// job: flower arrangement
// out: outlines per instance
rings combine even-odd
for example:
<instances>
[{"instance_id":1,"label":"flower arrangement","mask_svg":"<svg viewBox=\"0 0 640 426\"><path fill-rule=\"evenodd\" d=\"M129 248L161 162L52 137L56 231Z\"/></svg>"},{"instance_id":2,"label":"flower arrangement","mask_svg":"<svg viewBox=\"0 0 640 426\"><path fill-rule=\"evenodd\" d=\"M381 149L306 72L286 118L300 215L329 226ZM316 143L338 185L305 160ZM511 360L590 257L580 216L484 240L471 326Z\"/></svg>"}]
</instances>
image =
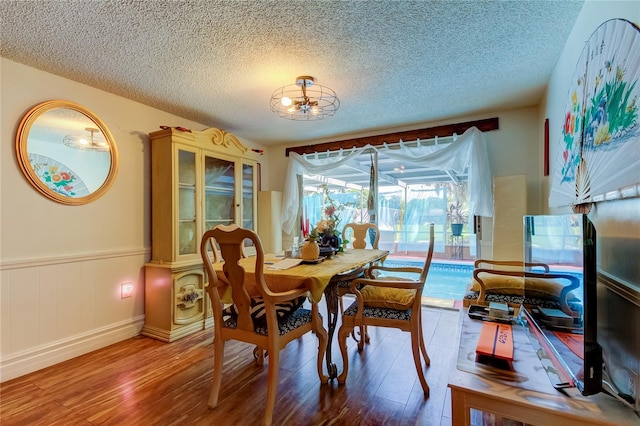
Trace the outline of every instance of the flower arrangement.
<instances>
[{"instance_id":1,"label":"flower arrangement","mask_svg":"<svg viewBox=\"0 0 640 426\"><path fill-rule=\"evenodd\" d=\"M328 205L323 209L323 218L317 222L316 227L310 232L329 236L339 236L338 226L340 222L340 218L336 213L344 208L344 206L336 204L335 200L332 199L329 193L327 185L321 185Z\"/></svg>"},{"instance_id":2,"label":"flower arrangement","mask_svg":"<svg viewBox=\"0 0 640 426\"><path fill-rule=\"evenodd\" d=\"M335 206L330 205L324 209L325 218L321 219L316 225L316 229L319 233L333 235L337 236L338 234L337 227L340 221L335 212Z\"/></svg>"},{"instance_id":3,"label":"flower arrangement","mask_svg":"<svg viewBox=\"0 0 640 426\"><path fill-rule=\"evenodd\" d=\"M340 223L339 211L344 210L345 206L335 201L330 195L327 184L321 185L323 193L324 203L325 207L323 209L321 218L305 237L306 241L316 241L323 247L338 250L342 249L340 239L341 235L338 227Z\"/></svg>"}]
</instances>

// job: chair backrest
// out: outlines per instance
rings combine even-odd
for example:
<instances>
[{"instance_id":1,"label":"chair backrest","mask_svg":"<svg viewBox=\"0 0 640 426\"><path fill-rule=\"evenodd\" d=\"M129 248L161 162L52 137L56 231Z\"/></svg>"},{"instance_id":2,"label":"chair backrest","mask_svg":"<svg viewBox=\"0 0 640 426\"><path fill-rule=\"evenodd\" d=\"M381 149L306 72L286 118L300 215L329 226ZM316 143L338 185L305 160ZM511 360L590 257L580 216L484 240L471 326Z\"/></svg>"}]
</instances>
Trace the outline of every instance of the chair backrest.
<instances>
[{"instance_id":1,"label":"chair backrest","mask_svg":"<svg viewBox=\"0 0 640 426\"><path fill-rule=\"evenodd\" d=\"M426 280L433 256L435 235L434 225L432 222L429 226L429 243L425 257L425 260L421 267L415 266L394 266L372 265L364 274L369 278L374 278L382 280L386 280L390 277L395 277L391 279L395 279L418 281L424 284ZM402 275L394 275L394 273L399 273ZM410 277L406 277L409 273Z\"/></svg>"},{"instance_id":2,"label":"chair backrest","mask_svg":"<svg viewBox=\"0 0 640 426\"><path fill-rule=\"evenodd\" d=\"M380 235L377 225L373 223L349 223L344 225L342 233L342 240L347 242L349 234L349 230L353 231L350 241L352 247L356 249L363 249L367 247L367 241L373 249L378 249L378 246ZM372 240L372 234L374 235Z\"/></svg>"},{"instance_id":3,"label":"chair backrest","mask_svg":"<svg viewBox=\"0 0 640 426\"><path fill-rule=\"evenodd\" d=\"M420 275L420 281L424 283L426 280L427 276L432 260L434 248L434 240L435 238L434 225L432 222L429 226L429 245L426 256L422 271Z\"/></svg>"},{"instance_id":4,"label":"chair backrest","mask_svg":"<svg viewBox=\"0 0 640 426\"><path fill-rule=\"evenodd\" d=\"M203 236L200 249L209 281L206 289L211 299L214 316L214 323L222 321L222 296L230 285L231 287L231 297L238 315L237 328L254 332L254 326L250 313L251 305L251 298L246 288L249 283L254 284L260 294L265 298L268 288L265 283L263 270L264 256L261 242L257 234L250 230L242 228L235 225L220 225L206 232ZM239 265L239 261L244 258L244 240L249 240L255 248L256 255L250 259L255 259L255 280L247 281L244 268ZM223 262L223 272L225 279L219 279L214 266L215 258L213 260L211 247L215 249L217 243Z\"/></svg>"},{"instance_id":5,"label":"chair backrest","mask_svg":"<svg viewBox=\"0 0 640 426\"><path fill-rule=\"evenodd\" d=\"M477 259L474 263L474 269L496 269L506 271L520 271L524 273L524 271L537 272L549 272L549 265L544 263L535 262L510 261L487 259Z\"/></svg>"}]
</instances>

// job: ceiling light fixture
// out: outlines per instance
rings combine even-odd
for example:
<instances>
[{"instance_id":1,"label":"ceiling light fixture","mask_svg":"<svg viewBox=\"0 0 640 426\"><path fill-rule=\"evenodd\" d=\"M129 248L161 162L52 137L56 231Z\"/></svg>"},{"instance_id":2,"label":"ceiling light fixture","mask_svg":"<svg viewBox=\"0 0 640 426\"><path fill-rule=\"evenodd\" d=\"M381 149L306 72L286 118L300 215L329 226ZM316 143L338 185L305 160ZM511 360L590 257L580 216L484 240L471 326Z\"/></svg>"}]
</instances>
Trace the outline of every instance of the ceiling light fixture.
<instances>
[{"instance_id":1,"label":"ceiling light fixture","mask_svg":"<svg viewBox=\"0 0 640 426\"><path fill-rule=\"evenodd\" d=\"M76 149L92 151L109 151L109 147L106 141L96 135L100 135L100 130L95 128L88 127L84 129L90 134L89 137L85 137L74 135L68 135L63 138L64 145Z\"/></svg>"},{"instance_id":2,"label":"ceiling light fixture","mask_svg":"<svg viewBox=\"0 0 640 426\"><path fill-rule=\"evenodd\" d=\"M292 120L320 120L334 115L340 106L340 102L333 90L324 86L315 84L314 78L310 76L298 76L295 84L284 86L278 89L272 94L270 103L272 111L278 114L279 117Z\"/></svg>"}]
</instances>

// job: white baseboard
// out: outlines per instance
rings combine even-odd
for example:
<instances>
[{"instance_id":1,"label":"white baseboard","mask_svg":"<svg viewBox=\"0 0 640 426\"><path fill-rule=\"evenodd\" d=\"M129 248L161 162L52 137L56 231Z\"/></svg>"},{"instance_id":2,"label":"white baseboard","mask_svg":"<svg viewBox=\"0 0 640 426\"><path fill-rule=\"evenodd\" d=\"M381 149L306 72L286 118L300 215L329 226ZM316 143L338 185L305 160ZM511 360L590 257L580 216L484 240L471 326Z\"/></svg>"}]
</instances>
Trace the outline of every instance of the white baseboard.
<instances>
[{"instance_id":1,"label":"white baseboard","mask_svg":"<svg viewBox=\"0 0 640 426\"><path fill-rule=\"evenodd\" d=\"M50 366L130 338L139 335L144 323L145 317L142 315L122 322L113 324L62 340L5 357L0 358L0 382L4 382Z\"/></svg>"}]
</instances>

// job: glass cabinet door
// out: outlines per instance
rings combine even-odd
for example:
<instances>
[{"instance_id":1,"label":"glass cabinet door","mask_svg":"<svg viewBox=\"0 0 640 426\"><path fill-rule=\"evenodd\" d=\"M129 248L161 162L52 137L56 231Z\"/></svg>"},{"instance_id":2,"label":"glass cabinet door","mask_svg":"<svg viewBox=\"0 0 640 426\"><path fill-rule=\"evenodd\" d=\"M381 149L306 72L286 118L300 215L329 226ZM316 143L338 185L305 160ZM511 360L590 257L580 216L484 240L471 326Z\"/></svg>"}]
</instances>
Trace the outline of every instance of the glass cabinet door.
<instances>
[{"instance_id":1,"label":"glass cabinet door","mask_svg":"<svg viewBox=\"0 0 640 426\"><path fill-rule=\"evenodd\" d=\"M257 230L254 221L254 180L255 169L253 165L247 164L242 164L242 227L248 229Z\"/></svg>"},{"instance_id":2,"label":"glass cabinet door","mask_svg":"<svg viewBox=\"0 0 640 426\"><path fill-rule=\"evenodd\" d=\"M205 155L204 160L204 174L205 220L205 231L213 228L218 225L229 225L236 222L235 211L235 162Z\"/></svg>"},{"instance_id":3,"label":"glass cabinet door","mask_svg":"<svg viewBox=\"0 0 640 426\"><path fill-rule=\"evenodd\" d=\"M178 154L178 239L179 242L178 255L196 254L197 250L197 236L196 231L197 227L196 218L196 153L179 149Z\"/></svg>"}]
</instances>

